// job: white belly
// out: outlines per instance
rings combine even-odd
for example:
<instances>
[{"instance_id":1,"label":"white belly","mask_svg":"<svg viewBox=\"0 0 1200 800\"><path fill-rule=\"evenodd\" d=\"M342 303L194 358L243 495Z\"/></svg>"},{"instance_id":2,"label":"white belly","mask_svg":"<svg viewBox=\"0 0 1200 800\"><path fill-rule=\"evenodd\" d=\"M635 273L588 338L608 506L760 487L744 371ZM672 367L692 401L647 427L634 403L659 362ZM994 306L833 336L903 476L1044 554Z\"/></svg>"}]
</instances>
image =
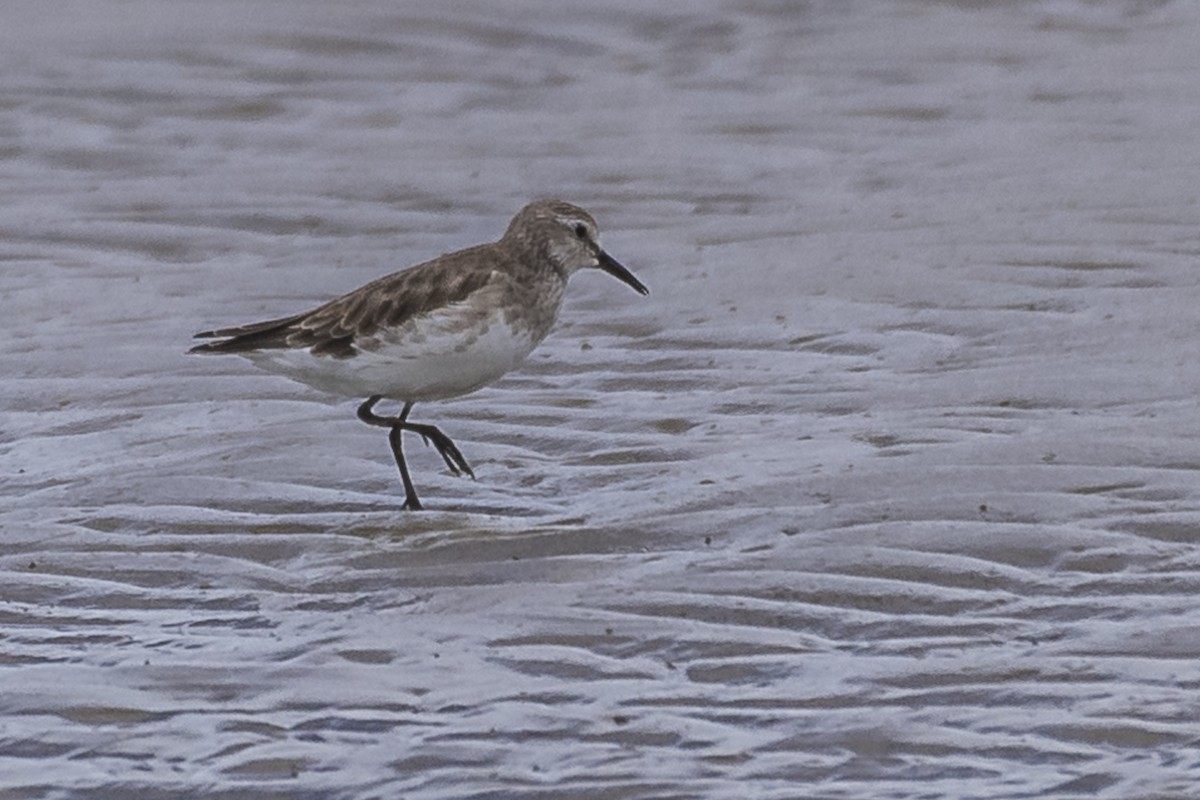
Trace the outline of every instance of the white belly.
<instances>
[{"instance_id":1,"label":"white belly","mask_svg":"<svg viewBox=\"0 0 1200 800\"><path fill-rule=\"evenodd\" d=\"M406 403L449 398L472 392L497 379L520 363L540 340L527 328L512 328L499 313L468 327L459 329L434 315L412 321L396 331L381 331L352 357L339 359L312 355L308 349L273 349L244 354L258 366L330 393L356 397L379 395Z\"/></svg>"}]
</instances>

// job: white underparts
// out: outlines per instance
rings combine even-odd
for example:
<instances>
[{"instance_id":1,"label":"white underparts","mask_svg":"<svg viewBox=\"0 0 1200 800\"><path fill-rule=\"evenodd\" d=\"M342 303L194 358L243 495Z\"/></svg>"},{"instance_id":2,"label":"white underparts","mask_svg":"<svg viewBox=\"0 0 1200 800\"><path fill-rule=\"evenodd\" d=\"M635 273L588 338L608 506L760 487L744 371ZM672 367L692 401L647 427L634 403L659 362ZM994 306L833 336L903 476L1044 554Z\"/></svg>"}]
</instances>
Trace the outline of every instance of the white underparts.
<instances>
[{"instance_id":1,"label":"white underparts","mask_svg":"<svg viewBox=\"0 0 1200 800\"><path fill-rule=\"evenodd\" d=\"M493 381L518 365L540 341L527 327L512 327L497 308L487 316L469 313L472 309L457 306L413 319L394 330L383 330L355 345L356 355L347 359L313 355L308 349L268 349L245 354L260 368L277 373L326 392L355 397L379 396L409 402L443 399L470 393Z\"/></svg>"}]
</instances>

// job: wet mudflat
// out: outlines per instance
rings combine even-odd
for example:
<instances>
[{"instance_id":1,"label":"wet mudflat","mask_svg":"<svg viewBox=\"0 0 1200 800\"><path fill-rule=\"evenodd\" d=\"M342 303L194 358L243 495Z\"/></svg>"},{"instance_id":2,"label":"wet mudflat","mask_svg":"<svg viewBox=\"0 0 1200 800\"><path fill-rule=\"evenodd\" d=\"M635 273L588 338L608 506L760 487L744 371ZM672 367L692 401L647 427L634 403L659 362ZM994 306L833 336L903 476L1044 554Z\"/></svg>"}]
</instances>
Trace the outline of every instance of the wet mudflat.
<instances>
[{"instance_id":1,"label":"wet mudflat","mask_svg":"<svg viewBox=\"0 0 1200 800\"><path fill-rule=\"evenodd\" d=\"M14 5L0 33L0 309L0 794L12 798L313 797L845 798L1190 797L1200 777L1200 442L1197 259L1200 254L1200 13L1189 3L706 3L679 10L642 4L153 4ZM576 276L559 327L518 373L466 399L418 406L413 417L441 424L475 465L478 481L455 479L415 440L410 455L429 513L407 514L383 433L354 420L354 406L230 360L184 357L193 331L296 312L407 264L496 237L522 203L558 195L594 212L606 247L652 288L645 299L601 274Z\"/></svg>"}]
</instances>

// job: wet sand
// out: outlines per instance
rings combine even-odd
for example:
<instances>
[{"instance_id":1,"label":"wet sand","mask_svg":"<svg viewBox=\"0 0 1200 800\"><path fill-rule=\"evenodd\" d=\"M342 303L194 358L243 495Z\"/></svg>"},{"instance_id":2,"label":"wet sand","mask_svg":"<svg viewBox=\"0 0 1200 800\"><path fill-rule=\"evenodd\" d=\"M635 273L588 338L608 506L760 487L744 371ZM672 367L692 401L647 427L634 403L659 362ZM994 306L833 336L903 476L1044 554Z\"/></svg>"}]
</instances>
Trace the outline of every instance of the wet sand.
<instances>
[{"instance_id":1,"label":"wet sand","mask_svg":"<svg viewBox=\"0 0 1200 800\"><path fill-rule=\"evenodd\" d=\"M1189 797L1200 778L1196 694L1200 679L1200 443L1197 257L1200 253L1200 12L1188 3L703 3L689 6L405 3L93 3L14 6L0 35L0 305L6 318L0 348L0 794L15 797L551 798L826 798ZM575 277L559 327L518 373L466 399L416 407L458 441L479 479L457 479L414 440L410 459L429 513L407 514L384 434L355 420L354 406L229 359L185 357L193 331L296 312L405 265L498 236L516 208L535 196L561 196L594 212L606 247L652 288L645 299L601 274Z\"/></svg>"}]
</instances>

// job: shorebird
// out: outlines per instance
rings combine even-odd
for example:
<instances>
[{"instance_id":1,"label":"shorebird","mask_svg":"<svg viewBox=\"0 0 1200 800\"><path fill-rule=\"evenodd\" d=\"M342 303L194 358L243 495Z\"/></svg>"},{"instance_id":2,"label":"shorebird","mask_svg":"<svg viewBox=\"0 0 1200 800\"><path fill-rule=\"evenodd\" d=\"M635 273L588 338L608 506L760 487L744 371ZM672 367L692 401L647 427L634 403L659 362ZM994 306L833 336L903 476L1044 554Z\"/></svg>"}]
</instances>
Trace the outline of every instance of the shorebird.
<instances>
[{"instance_id":1,"label":"shorebird","mask_svg":"<svg viewBox=\"0 0 1200 800\"><path fill-rule=\"evenodd\" d=\"M401 440L404 431L414 432L438 451L452 474L475 477L472 468L453 441L436 426L408 421L414 403L462 396L491 383L518 365L548 334L558 314L569 276L582 269L600 268L645 296L647 287L600 247L595 219L580 207L558 200L538 200L520 209L499 241L452 252L373 281L307 312L272 320L197 333L194 337L220 339L192 347L190 354L240 354L258 366L329 393L366 399L357 409L358 418L368 424L389 429L389 442L406 493L403 509L422 509L403 452ZM404 404L397 416L377 415L374 406L384 398Z\"/></svg>"}]
</instances>

